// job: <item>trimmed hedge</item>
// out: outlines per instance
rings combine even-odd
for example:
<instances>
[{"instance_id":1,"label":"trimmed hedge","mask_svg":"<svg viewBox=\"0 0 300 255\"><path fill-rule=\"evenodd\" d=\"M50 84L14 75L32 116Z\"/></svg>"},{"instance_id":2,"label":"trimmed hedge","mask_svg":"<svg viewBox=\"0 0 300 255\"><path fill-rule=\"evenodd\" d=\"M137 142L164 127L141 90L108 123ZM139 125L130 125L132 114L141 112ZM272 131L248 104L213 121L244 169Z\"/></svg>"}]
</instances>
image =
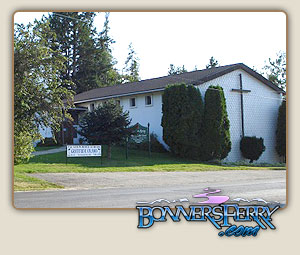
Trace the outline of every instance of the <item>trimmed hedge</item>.
<instances>
[{"instance_id":1,"label":"trimmed hedge","mask_svg":"<svg viewBox=\"0 0 300 255\"><path fill-rule=\"evenodd\" d=\"M204 110L203 129L202 138L203 136L203 141L202 160L220 160L226 158L231 149L230 130L230 123L228 117L226 106L226 102L223 90L223 88L219 86L209 86L205 94L205 105Z\"/></svg>"},{"instance_id":2,"label":"trimmed hedge","mask_svg":"<svg viewBox=\"0 0 300 255\"><path fill-rule=\"evenodd\" d=\"M178 156L188 158L200 158L201 142L201 133L203 114L203 104L200 92L194 85L187 85L184 83L180 83L167 86L162 97L162 110L163 114L161 124L163 128L163 139L170 149L172 153Z\"/></svg>"},{"instance_id":3,"label":"trimmed hedge","mask_svg":"<svg viewBox=\"0 0 300 255\"><path fill-rule=\"evenodd\" d=\"M279 108L277 124L276 135L276 150L279 156L284 157L285 160L286 154L286 100L285 102L284 100Z\"/></svg>"},{"instance_id":4,"label":"trimmed hedge","mask_svg":"<svg viewBox=\"0 0 300 255\"><path fill-rule=\"evenodd\" d=\"M255 160L258 160L259 158L265 150L265 148L263 138L258 138L254 136L252 137L250 137L246 136L242 138L240 144L240 149L244 158L250 159L250 163L251 163Z\"/></svg>"}]
</instances>

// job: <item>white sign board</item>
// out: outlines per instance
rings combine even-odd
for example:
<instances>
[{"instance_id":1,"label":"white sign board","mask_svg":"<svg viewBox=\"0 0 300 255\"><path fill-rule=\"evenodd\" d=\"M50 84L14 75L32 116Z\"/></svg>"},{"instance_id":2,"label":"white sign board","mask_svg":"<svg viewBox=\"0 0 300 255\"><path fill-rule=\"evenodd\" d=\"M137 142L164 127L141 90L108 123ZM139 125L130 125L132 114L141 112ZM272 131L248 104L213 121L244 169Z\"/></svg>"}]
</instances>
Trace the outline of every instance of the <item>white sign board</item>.
<instances>
[{"instance_id":1,"label":"white sign board","mask_svg":"<svg viewBox=\"0 0 300 255\"><path fill-rule=\"evenodd\" d=\"M101 145L67 145L67 157L100 157L101 155Z\"/></svg>"}]
</instances>

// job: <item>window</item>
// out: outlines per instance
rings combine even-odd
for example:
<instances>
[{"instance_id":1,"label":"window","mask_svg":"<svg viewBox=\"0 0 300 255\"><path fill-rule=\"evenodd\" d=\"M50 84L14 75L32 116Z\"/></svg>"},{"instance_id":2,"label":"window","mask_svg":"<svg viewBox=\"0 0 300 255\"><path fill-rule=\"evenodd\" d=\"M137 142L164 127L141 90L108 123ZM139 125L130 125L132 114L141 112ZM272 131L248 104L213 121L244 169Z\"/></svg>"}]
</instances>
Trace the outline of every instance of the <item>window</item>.
<instances>
[{"instance_id":1,"label":"window","mask_svg":"<svg viewBox=\"0 0 300 255\"><path fill-rule=\"evenodd\" d=\"M136 107L136 98L130 98L130 107Z\"/></svg>"},{"instance_id":2,"label":"window","mask_svg":"<svg viewBox=\"0 0 300 255\"><path fill-rule=\"evenodd\" d=\"M90 103L90 111L94 111L94 107L95 109L94 104L93 102L91 105Z\"/></svg>"},{"instance_id":3,"label":"window","mask_svg":"<svg viewBox=\"0 0 300 255\"><path fill-rule=\"evenodd\" d=\"M151 106L152 104L152 96L150 95L146 96L145 97L145 105L147 106Z\"/></svg>"}]
</instances>

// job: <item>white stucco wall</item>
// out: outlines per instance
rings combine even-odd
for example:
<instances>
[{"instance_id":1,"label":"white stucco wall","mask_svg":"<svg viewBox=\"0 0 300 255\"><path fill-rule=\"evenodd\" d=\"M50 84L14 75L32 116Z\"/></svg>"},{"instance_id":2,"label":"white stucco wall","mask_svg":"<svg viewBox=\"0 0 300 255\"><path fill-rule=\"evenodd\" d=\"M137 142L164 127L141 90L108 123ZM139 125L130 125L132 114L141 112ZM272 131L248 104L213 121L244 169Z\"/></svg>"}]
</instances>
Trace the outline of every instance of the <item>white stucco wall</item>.
<instances>
[{"instance_id":1,"label":"white stucco wall","mask_svg":"<svg viewBox=\"0 0 300 255\"><path fill-rule=\"evenodd\" d=\"M230 131L232 146L231 151L225 161L232 162L245 160L242 156L240 150L240 140L242 136L241 113L241 102L240 93L231 91L234 89L240 89L239 74L242 74L243 89L251 90L251 92L243 94L244 112L244 128L245 136L254 136L263 138L266 149L257 162L274 163L279 161L275 148L276 136L275 136L278 111L282 97L276 92L252 76L242 70L237 70L232 72L198 86L203 97L207 88L211 85L218 85L222 87L225 95L228 115L230 122Z\"/></svg>"},{"instance_id":2,"label":"white stucco wall","mask_svg":"<svg viewBox=\"0 0 300 255\"><path fill-rule=\"evenodd\" d=\"M243 89L251 90L251 93L244 93L244 124L245 136L255 136L263 138L266 149L265 151L257 162L273 163L280 162L275 150L275 144L276 140L275 135L277 119L278 109L281 103L281 95L277 94L275 91L242 70L237 70L197 86L201 92L204 99L206 89L211 85L218 85L223 87L226 100L228 114L230 122L230 131L232 146L231 151L225 161L233 162L246 160L242 156L240 150L240 141L242 133L241 124L241 112L240 93L231 91L234 88L239 90L239 74L242 73ZM150 131L156 134L160 142L163 142L162 137L161 117L162 117L162 92L156 92L154 93L142 94L134 96L129 96L119 97L120 103L125 111L129 111L132 121L132 125L139 123L145 127L150 122ZM152 95L152 106L145 106L145 95ZM136 107L130 107L130 97L136 97ZM95 102L81 103L80 106L89 107L91 103L95 103L95 108L100 101Z\"/></svg>"},{"instance_id":3,"label":"white stucco wall","mask_svg":"<svg viewBox=\"0 0 300 255\"><path fill-rule=\"evenodd\" d=\"M39 131L42 137L45 138L51 138L52 136L52 132L50 127L39 127Z\"/></svg>"},{"instance_id":4,"label":"white stucco wall","mask_svg":"<svg viewBox=\"0 0 300 255\"><path fill-rule=\"evenodd\" d=\"M118 100L120 100L120 105L122 106L124 111L129 111L130 116L131 120L131 125L138 123L146 127L149 121L150 125L150 133L155 133L158 137L159 141L163 143L162 136L161 118L162 116L162 92L154 92L156 93L139 94L141 95L129 96L119 97ZM145 96L149 95L153 96L152 97L152 105L148 107L145 103ZM82 106L89 108L91 103L95 103L95 107L102 101L97 101L89 103L83 103L79 105ZM136 98L136 107L130 107L130 98Z\"/></svg>"},{"instance_id":5,"label":"white stucco wall","mask_svg":"<svg viewBox=\"0 0 300 255\"><path fill-rule=\"evenodd\" d=\"M44 127L39 126L39 130L40 134L43 138L51 138L53 137L52 133L52 129L50 127L46 127L42 126ZM42 140L37 140L33 142L34 147L35 146Z\"/></svg>"},{"instance_id":6,"label":"white stucco wall","mask_svg":"<svg viewBox=\"0 0 300 255\"><path fill-rule=\"evenodd\" d=\"M163 142L162 137L161 116L162 118L162 92L155 92L157 93L152 93L140 95L136 95L136 107L134 108L130 107L129 103L130 97L126 97L122 98L121 103L123 109L130 112L130 116L132 119L132 124L140 123L141 125L146 126L150 122L150 133L154 133L157 135L160 142ZM152 106L146 106L145 104L145 95L152 95Z\"/></svg>"}]
</instances>

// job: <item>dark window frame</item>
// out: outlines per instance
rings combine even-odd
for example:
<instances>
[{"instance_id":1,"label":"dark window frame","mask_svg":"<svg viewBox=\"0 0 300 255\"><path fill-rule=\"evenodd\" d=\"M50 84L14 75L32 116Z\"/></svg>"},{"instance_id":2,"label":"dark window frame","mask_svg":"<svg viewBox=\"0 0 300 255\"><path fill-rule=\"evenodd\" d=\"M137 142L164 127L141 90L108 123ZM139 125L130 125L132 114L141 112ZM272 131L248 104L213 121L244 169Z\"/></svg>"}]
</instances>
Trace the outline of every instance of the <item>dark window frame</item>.
<instances>
[{"instance_id":1,"label":"dark window frame","mask_svg":"<svg viewBox=\"0 0 300 255\"><path fill-rule=\"evenodd\" d=\"M95 107L95 105L96 104L92 103L90 105L90 111L94 111Z\"/></svg>"},{"instance_id":2,"label":"dark window frame","mask_svg":"<svg viewBox=\"0 0 300 255\"><path fill-rule=\"evenodd\" d=\"M145 98L145 106L152 106L153 104L153 99L152 95L146 95ZM148 99L150 98L150 104L148 100Z\"/></svg>"},{"instance_id":3,"label":"dark window frame","mask_svg":"<svg viewBox=\"0 0 300 255\"><path fill-rule=\"evenodd\" d=\"M137 107L136 101L136 97L131 97L129 100L129 104L131 108L133 108ZM131 103L135 102L134 103L134 104Z\"/></svg>"}]
</instances>

